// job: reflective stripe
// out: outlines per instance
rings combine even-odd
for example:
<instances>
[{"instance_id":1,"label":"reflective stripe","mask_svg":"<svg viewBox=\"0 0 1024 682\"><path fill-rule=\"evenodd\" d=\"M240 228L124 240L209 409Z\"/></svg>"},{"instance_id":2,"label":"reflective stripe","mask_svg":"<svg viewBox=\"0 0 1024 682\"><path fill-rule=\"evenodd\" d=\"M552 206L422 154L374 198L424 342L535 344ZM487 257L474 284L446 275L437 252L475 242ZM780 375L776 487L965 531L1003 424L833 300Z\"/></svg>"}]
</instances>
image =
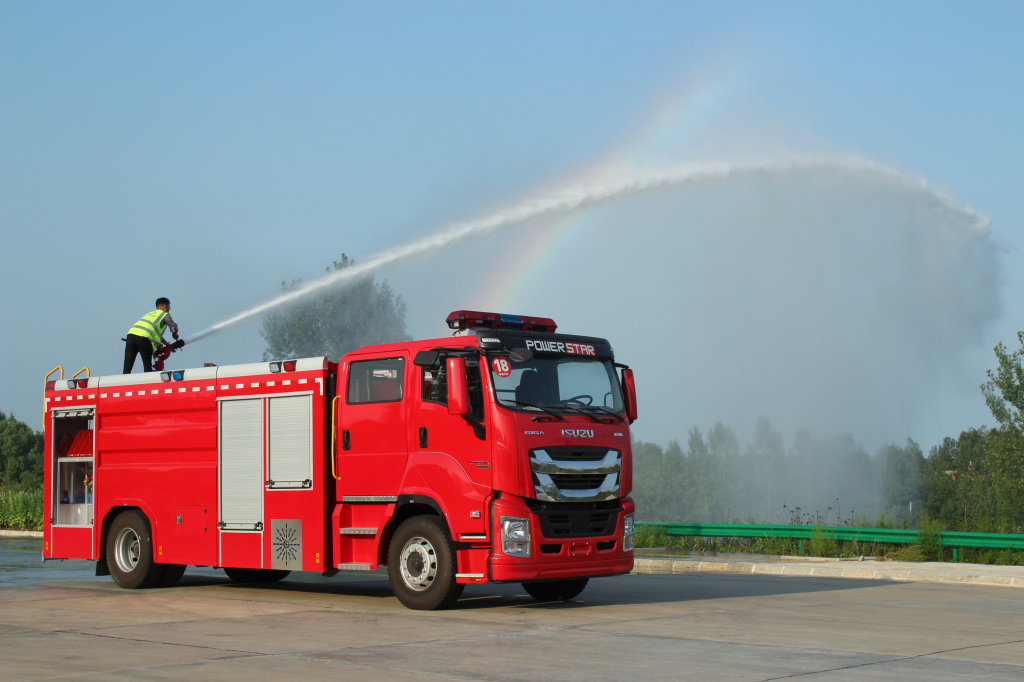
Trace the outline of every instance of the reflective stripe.
<instances>
[{"instance_id":1,"label":"reflective stripe","mask_svg":"<svg viewBox=\"0 0 1024 682\"><path fill-rule=\"evenodd\" d=\"M150 340L155 351L158 343L163 343L163 331L167 328L163 323L168 314L164 311L158 309L147 314L132 326L128 334L144 337Z\"/></svg>"}]
</instances>

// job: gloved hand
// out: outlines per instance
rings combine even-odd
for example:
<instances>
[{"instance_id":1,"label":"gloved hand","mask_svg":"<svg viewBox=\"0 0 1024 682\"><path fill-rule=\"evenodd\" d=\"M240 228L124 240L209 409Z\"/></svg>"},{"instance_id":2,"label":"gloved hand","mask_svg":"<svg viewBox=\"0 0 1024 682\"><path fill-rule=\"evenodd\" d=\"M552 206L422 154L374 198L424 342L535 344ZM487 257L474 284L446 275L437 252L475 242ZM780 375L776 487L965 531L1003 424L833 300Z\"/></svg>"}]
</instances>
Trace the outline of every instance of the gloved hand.
<instances>
[{"instance_id":1,"label":"gloved hand","mask_svg":"<svg viewBox=\"0 0 1024 682\"><path fill-rule=\"evenodd\" d=\"M185 345L185 341L181 339L178 339L172 344L171 345L175 350L180 349Z\"/></svg>"},{"instance_id":2,"label":"gloved hand","mask_svg":"<svg viewBox=\"0 0 1024 682\"><path fill-rule=\"evenodd\" d=\"M175 331L172 331L173 338L176 340L179 339L179 333L177 330L173 330Z\"/></svg>"}]
</instances>

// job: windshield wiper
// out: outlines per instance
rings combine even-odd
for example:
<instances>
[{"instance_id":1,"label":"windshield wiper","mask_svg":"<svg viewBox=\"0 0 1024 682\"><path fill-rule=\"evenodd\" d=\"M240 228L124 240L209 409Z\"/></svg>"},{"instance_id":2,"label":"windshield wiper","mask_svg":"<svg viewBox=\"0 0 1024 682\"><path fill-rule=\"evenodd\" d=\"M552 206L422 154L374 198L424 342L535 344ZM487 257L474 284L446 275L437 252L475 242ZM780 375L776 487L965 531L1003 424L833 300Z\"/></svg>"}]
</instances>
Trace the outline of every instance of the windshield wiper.
<instances>
[{"instance_id":1,"label":"windshield wiper","mask_svg":"<svg viewBox=\"0 0 1024 682\"><path fill-rule=\"evenodd\" d=\"M560 404L558 407L586 417L591 420L597 423L614 423L613 420L596 417L595 415L586 412L584 408L566 404Z\"/></svg>"},{"instance_id":2,"label":"windshield wiper","mask_svg":"<svg viewBox=\"0 0 1024 682\"><path fill-rule=\"evenodd\" d=\"M597 410L607 414L611 416L615 421L620 422L625 421L620 415L605 407L593 405L580 408L586 410L588 409L593 410Z\"/></svg>"},{"instance_id":3,"label":"windshield wiper","mask_svg":"<svg viewBox=\"0 0 1024 682\"><path fill-rule=\"evenodd\" d=\"M512 403L521 406L531 407L542 411L554 418L557 421L564 421L564 417L557 413L547 408L527 402L515 400ZM543 418L538 416L533 418L536 420Z\"/></svg>"}]
</instances>

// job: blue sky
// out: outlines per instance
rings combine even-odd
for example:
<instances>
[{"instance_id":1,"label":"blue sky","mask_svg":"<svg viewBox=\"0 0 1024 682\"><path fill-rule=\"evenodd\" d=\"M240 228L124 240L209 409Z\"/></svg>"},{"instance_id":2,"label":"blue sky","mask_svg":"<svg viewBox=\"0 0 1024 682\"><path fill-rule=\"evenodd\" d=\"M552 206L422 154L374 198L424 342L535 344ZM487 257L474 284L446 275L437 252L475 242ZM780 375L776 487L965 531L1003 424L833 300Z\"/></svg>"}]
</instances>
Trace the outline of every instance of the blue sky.
<instances>
[{"instance_id":1,"label":"blue sky","mask_svg":"<svg viewBox=\"0 0 1024 682\"><path fill-rule=\"evenodd\" d=\"M998 310L981 317L975 333L905 379L941 375L941 386L882 429L831 421L869 443L913 437L927 448L942 437L991 420L978 391L998 340L1014 346L1021 319L1024 165L1023 4L1008 2L675 2L445 3L123 2L58 3L0 2L0 409L38 426L43 375L54 366L90 367L94 375L120 372L123 332L165 294L186 334L277 294L282 280L311 279L343 251L357 259L495 210L617 160L632 167L791 153L864 157L913 175L992 218L992 238L1005 247L996 258ZM410 331L418 337L444 334L443 319L452 308L490 303L479 294L491 266L498 268L522 244L505 238L426 263L381 272L409 302ZM688 397L706 392L696 372L686 387L660 385L656 366L646 366L649 422L638 421L640 435L663 441L718 419L751 421ZM573 322L573 331L611 337L623 361L645 367L646 347L609 318L581 313L579 292L537 298L526 290L494 300ZM253 320L184 349L182 366L256 361L264 348ZM629 230L581 230L551 258L566 263L600 241L610 254L630 247ZM625 299L608 290L608 309L622 311L667 293L640 288ZM682 366L727 363L729 359L681 354L671 362ZM649 208L631 205L609 214L628 224ZM785 211L802 211L800 187L788 187ZM714 223L716 193L703 197L702 214ZM766 414L788 430L803 417ZM641 283L652 276L637 266L623 276ZM688 331L705 323L688 308ZM538 282L557 273L537 267ZM665 211L687 210L685 198Z\"/></svg>"}]
</instances>

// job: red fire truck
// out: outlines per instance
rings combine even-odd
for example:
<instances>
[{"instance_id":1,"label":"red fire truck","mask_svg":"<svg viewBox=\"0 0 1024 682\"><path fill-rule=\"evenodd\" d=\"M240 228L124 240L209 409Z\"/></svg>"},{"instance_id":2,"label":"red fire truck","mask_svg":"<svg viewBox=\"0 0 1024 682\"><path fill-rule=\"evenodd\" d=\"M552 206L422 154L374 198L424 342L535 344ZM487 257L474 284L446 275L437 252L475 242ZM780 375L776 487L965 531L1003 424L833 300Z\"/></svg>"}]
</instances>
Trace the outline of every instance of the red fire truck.
<instances>
[{"instance_id":1,"label":"red fire truck","mask_svg":"<svg viewBox=\"0 0 1024 682\"><path fill-rule=\"evenodd\" d=\"M580 594L590 577L629 573L634 564L630 429L637 412L632 370L615 363L612 348L605 339L559 334L551 319L456 310L446 320L455 333L448 338L364 347L332 363L324 357L111 376L47 380L45 395L45 499L44 558L88 559L124 589L175 585L188 565L222 567L235 582L277 581L293 570L333 575L342 570L373 570L385 564L396 596L410 609L432 609L453 605L467 583L518 582L537 600L566 600Z\"/></svg>"}]
</instances>

